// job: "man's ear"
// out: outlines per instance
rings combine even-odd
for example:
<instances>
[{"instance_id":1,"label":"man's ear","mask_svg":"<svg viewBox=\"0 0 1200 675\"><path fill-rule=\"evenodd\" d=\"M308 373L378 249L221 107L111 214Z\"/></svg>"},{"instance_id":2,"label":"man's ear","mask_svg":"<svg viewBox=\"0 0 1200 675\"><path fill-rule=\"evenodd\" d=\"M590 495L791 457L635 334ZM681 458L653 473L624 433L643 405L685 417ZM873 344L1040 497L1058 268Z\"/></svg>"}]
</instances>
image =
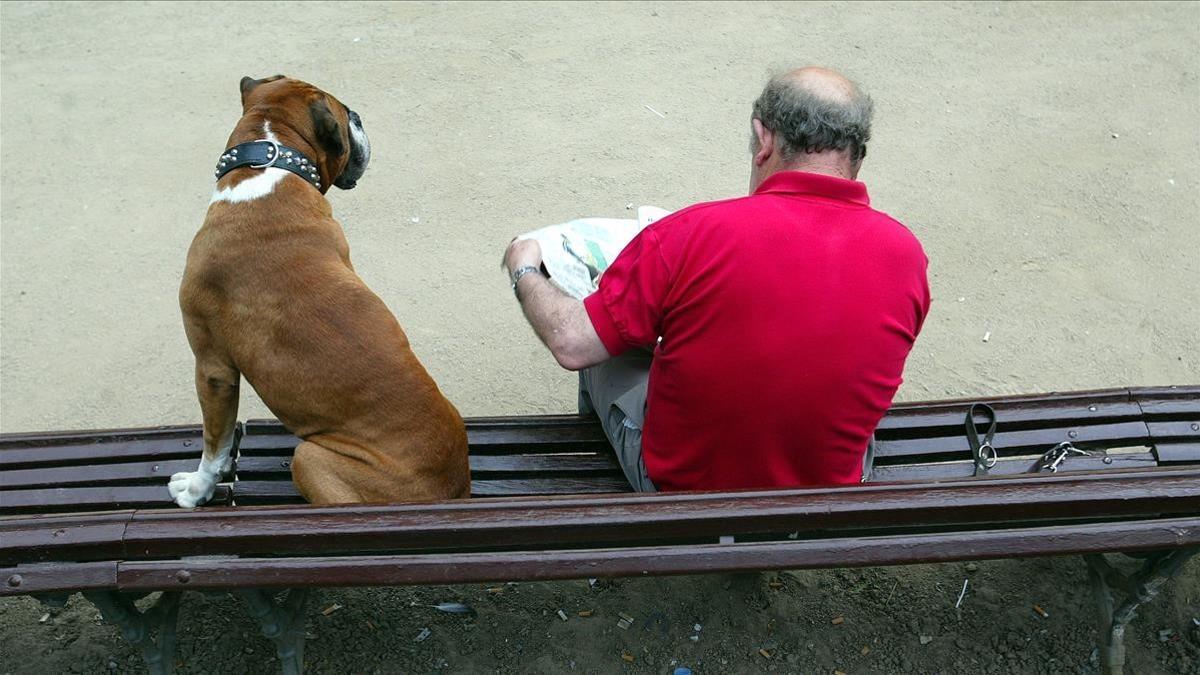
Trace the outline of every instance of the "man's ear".
<instances>
[{"instance_id":1,"label":"man's ear","mask_svg":"<svg viewBox=\"0 0 1200 675\"><path fill-rule=\"evenodd\" d=\"M309 108L314 127L316 138L320 145L329 153L335 157L341 156L345 151L345 146L339 124L332 112L326 99L322 97L312 103Z\"/></svg>"},{"instance_id":2,"label":"man's ear","mask_svg":"<svg viewBox=\"0 0 1200 675\"><path fill-rule=\"evenodd\" d=\"M759 118L752 118L752 124L753 132L755 136L756 144L756 150L753 157L753 161L756 166L762 166L770 158L774 151L774 132L764 126Z\"/></svg>"},{"instance_id":3,"label":"man's ear","mask_svg":"<svg viewBox=\"0 0 1200 675\"><path fill-rule=\"evenodd\" d=\"M240 89L243 105L245 104L246 98L255 88L262 84L275 81L283 78L283 75L275 75L265 78L259 79L255 79L247 76L242 78L240 82Z\"/></svg>"}]
</instances>

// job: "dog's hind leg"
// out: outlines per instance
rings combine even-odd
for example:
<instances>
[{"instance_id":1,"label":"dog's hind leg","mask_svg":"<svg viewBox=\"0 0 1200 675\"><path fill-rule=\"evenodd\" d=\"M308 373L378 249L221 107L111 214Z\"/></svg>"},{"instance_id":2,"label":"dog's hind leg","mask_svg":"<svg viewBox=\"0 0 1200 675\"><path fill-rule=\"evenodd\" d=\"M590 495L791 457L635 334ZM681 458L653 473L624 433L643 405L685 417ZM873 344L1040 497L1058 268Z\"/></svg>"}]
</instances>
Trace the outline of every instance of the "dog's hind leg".
<instances>
[{"instance_id":1,"label":"dog's hind leg","mask_svg":"<svg viewBox=\"0 0 1200 675\"><path fill-rule=\"evenodd\" d=\"M310 441L301 441L295 450L292 462L292 473L293 481L301 495L311 504L334 504L353 503L366 501L363 495L342 479L346 474L354 472L359 467L354 467L355 461L341 454Z\"/></svg>"},{"instance_id":2,"label":"dog's hind leg","mask_svg":"<svg viewBox=\"0 0 1200 675\"><path fill-rule=\"evenodd\" d=\"M231 453L235 438L239 397L240 373L231 365L221 359L211 358L198 358L196 364L196 388L202 411L204 446L202 458L197 471L175 473L167 486L172 499L181 507L192 508L209 500L220 477L229 472L232 462Z\"/></svg>"}]
</instances>

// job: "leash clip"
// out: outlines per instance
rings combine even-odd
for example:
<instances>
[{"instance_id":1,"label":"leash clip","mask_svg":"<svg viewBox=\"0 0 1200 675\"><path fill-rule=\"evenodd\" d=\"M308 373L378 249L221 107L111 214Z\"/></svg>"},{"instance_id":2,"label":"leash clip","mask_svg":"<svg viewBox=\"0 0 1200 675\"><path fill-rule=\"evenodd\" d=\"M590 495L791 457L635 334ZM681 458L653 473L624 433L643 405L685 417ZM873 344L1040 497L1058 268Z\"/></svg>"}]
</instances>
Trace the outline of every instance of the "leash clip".
<instances>
[{"instance_id":1,"label":"leash clip","mask_svg":"<svg viewBox=\"0 0 1200 675\"><path fill-rule=\"evenodd\" d=\"M256 143L268 143L272 146L267 149L268 163L257 165L251 163L250 168L259 169L273 167L280 155L279 146L277 142L270 139L259 139L253 142Z\"/></svg>"},{"instance_id":2,"label":"leash clip","mask_svg":"<svg viewBox=\"0 0 1200 675\"><path fill-rule=\"evenodd\" d=\"M1042 458L1041 464L1038 472L1047 471L1051 473L1057 473L1060 467L1069 456L1091 456L1092 453L1087 451L1075 448L1070 441L1060 443L1045 453Z\"/></svg>"}]
</instances>

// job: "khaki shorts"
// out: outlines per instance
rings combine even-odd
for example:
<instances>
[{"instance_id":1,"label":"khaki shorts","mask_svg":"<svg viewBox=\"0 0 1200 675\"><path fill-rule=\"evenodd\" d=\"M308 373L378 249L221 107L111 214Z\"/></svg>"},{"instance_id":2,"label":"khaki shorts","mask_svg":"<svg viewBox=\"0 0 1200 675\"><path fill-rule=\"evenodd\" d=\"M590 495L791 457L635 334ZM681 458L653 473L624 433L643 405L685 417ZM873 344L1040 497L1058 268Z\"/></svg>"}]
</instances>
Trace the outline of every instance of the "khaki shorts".
<instances>
[{"instance_id":1,"label":"khaki shorts","mask_svg":"<svg viewBox=\"0 0 1200 675\"><path fill-rule=\"evenodd\" d=\"M657 492L656 488L646 471L642 453L642 433L645 417L649 372L652 356L649 350L636 349L579 372L579 409L582 414L596 413L630 484L637 492Z\"/></svg>"}]
</instances>

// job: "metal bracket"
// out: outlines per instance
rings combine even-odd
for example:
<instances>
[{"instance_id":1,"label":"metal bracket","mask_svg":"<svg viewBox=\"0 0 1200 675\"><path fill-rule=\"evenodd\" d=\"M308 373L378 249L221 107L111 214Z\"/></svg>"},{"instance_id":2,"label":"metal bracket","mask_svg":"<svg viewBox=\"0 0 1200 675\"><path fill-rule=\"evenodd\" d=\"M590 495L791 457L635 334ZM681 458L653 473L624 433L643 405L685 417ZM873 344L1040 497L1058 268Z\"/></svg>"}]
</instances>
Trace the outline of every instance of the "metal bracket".
<instances>
[{"instance_id":1,"label":"metal bracket","mask_svg":"<svg viewBox=\"0 0 1200 675\"><path fill-rule=\"evenodd\" d=\"M1126 656L1124 641L1125 630L1141 605L1157 596L1166 582L1178 573L1185 562L1200 551L1200 547L1190 547L1163 552L1154 552L1142 557L1145 561L1140 570L1131 575L1126 575L1112 566L1102 553L1084 555L1089 568L1089 576L1094 596L1100 610L1101 643L1099 648L1103 672L1107 675L1123 675ZM1122 591L1127 597L1118 605L1114 605L1113 588Z\"/></svg>"},{"instance_id":2,"label":"metal bracket","mask_svg":"<svg viewBox=\"0 0 1200 675\"><path fill-rule=\"evenodd\" d=\"M174 671L177 619L182 591L164 591L151 607L144 612L137 609L134 601L137 596L111 591L82 591L83 596L97 607L105 620L116 625L129 643L141 650L143 658L151 675L169 675ZM157 640L151 634L157 630Z\"/></svg>"},{"instance_id":3,"label":"metal bracket","mask_svg":"<svg viewBox=\"0 0 1200 675\"><path fill-rule=\"evenodd\" d=\"M307 601L309 593L308 589L289 589L286 597L280 604L274 600L271 592L260 589L235 590L230 593L243 598L249 606L251 615L261 624L263 635L275 642L277 653L284 675L300 675L303 671L304 661L303 657Z\"/></svg>"}]
</instances>

